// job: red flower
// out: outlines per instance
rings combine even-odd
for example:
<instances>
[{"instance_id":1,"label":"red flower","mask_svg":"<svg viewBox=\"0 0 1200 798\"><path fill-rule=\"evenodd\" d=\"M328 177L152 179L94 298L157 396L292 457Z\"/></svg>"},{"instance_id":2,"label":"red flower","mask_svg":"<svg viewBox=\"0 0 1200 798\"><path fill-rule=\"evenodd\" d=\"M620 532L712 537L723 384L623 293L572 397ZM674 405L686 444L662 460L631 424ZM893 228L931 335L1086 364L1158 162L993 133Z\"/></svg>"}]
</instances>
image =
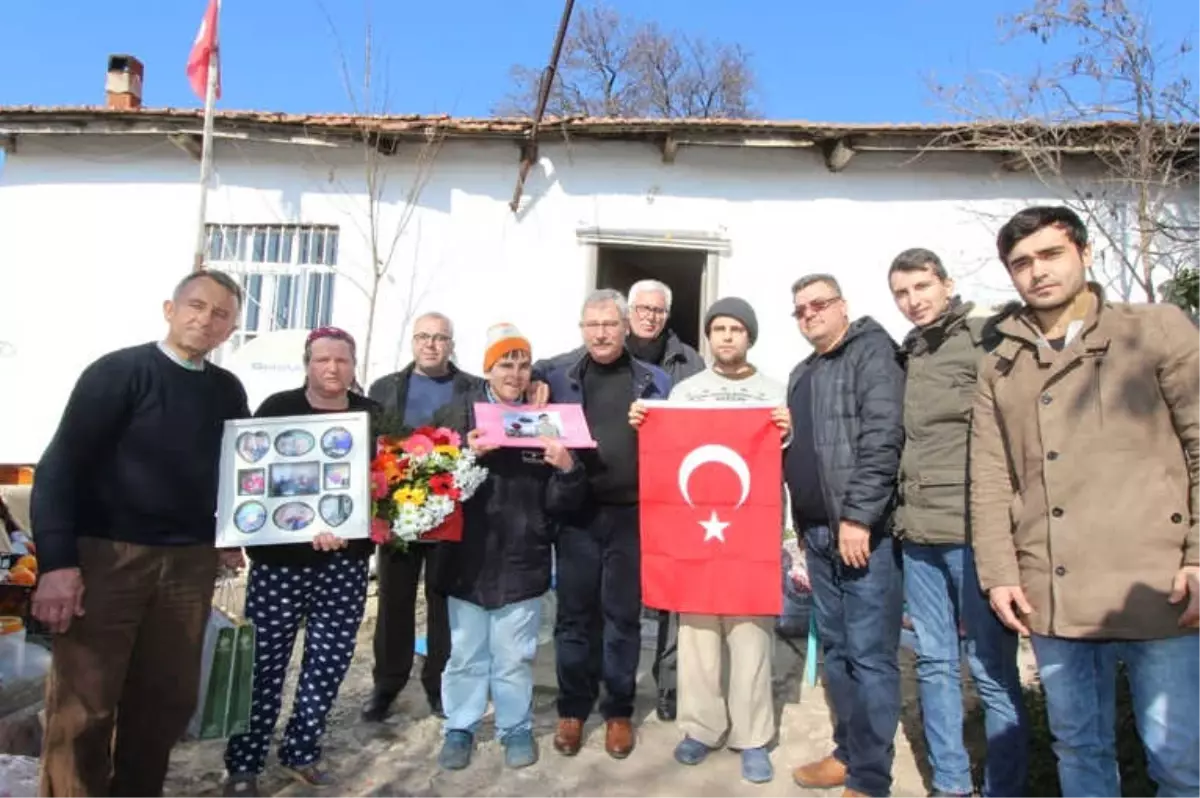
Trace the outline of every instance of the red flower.
<instances>
[{"instance_id":1,"label":"red flower","mask_svg":"<svg viewBox=\"0 0 1200 798\"><path fill-rule=\"evenodd\" d=\"M432 439L436 437L437 431L433 426L423 426L416 429L412 432L412 436L421 436Z\"/></svg>"},{"instance_id":2,"label":"red flower","mask_svg":"<svg viewBox=\"0 0 1200 798\"><path fill-rule=\"evenodd\" d=\"M381 499L388 495L390 488L387 476L381 471L371 471L371 495L373 499Z\"/></svg>"},{"instance_id":3,"label":"red flower","mask_svg":"<svg viewBox=\"0 0 1200 798\"><path fill-rule=\"evenodd\" d=\"M431 492L437 495L449 496L456 491L453 474L441 473L430 477L428 481L428 486Z\"/></svg>"},{"instance_id":4,"label":"red flower","mask_svg":"<svg viewBox=\"0 0 1200 798\"><path fill-rule=\"evenodd\" d=\"M390 524L386 520L379 518L371 518L370 538L372 542L380 545L385 544L391 539L392 535Z\"/></svg>"}]
</instances>

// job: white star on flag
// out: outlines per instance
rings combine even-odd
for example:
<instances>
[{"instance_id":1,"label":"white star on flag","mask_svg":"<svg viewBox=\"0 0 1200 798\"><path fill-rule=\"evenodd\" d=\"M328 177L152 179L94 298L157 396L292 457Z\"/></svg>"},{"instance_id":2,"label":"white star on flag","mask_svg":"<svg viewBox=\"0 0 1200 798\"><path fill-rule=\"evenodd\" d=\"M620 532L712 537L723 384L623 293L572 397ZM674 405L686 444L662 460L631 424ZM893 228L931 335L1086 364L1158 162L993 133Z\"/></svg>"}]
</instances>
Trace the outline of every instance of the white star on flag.
<instances>
[{"instance_id":1,"label":"white star on flag","mask_svg":"<svg viewBox=\"0 0 1200 798\"><path fill-rule=\"evenodd\" d=\"M730 524L726 522L721 521L714 510L707 521L698 522L705 530L704 542L715 539L725 542L724 531Z\"/></svg>"}]
</instances>

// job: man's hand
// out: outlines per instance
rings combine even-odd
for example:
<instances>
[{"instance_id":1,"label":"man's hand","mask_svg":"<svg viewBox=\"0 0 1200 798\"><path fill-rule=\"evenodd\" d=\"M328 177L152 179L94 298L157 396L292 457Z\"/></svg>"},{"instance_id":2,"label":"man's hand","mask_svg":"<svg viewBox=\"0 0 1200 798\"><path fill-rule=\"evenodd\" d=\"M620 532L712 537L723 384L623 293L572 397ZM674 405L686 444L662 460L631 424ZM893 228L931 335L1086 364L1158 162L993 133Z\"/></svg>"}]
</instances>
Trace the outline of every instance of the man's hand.
<instances>
[{"instance_id":1,"label":"man's hand","mask_svg":"<svg viewBox=\"0 0 1200 798\"><path fill-rule=\"evenodd\" d=\"M544 459L546 463L563 472L568 472L573 468L574 462L572 456L562 443L556 440L543 436L538 439L545 447Z\"/></svg>"},{"instance_id":2,"label":"man's hand","mask_svg":"<svg viewBox=\"0 0 1200 798\"><path fill-rule=\"evenodd\" d=\"M532 381L528 392L530 404L536 407L543 407L549 402L550 390L548 383L540 381Z\"/></svg>"},{"instance_id":3,"label":"man's hand","mask_svg":"<svg viewBox=\"0 0 1200 798\"><path fill-rule=\"evenodd\" d=\"M330 552L346 548L348 541L327 530L321 532L314 537L312 541L313 548L318 551Z\"/></svg>"},{"instance_id":4,"label":"man's hand","mask_svg":"<svg viewBox=\"0 0 1200 798\"><path fill-rule=\"evenodd\" d=\"M781 406L773 409L771 415L773 423L780 429L782 437L786 439L792 430L792 424L790 410L785 406Z\"/></svg>"},{"instance_id":5,"label":"man's hand","mask_svg":"<svg viewBox=\"0 0 1200 798\"><path fill-rule=\"evenodd\" d=\"M989 594L990 603L993 611L1005 626L1021 635L1027 636L1031 633L1019 616L1030 616L1034 611L1024 594L1021 586L1000 586L990 589ZM1015 604L1016 613L1013 608Z\"/></svg>"},{"instance_id":6,"label":"man's hand","mask_svg":"<svg viewBox=\"0 0 1200 798\"><path fill-rule=\"evenodd\" d=\"M220 565L235 572L240 571L245 565L245 559L241 548L218 549Z\"/></svg>"},{"instance_id":7,"label":"man's hand","mask_svg":"<svg viewBox=\"0 0 1200 798\"><path fill-rule=\"evenodd\" d=\"M467 441L468 446L477 456L485 454L495 450L500 447L490 444L482 443L480 439L484 436L483 431L477 428L468 432Z\"/></svg>"},{"instance_id":8,"label":"man's hand","mask_svg":"<svg viewBox=\"0 0 1200 798\"><path fill-rule=\"evenodd\" d=\"M1177 573L1174 579L1173 589L1168 601L1172 604L1179 604L1187 596L1188 602L1178 621L1178 626L1186 628L1200 628L1200 567L1194 566L1183 566Z\"/></svg>"},{"instance_id":9,"label":"man's hand","mask_svg":"<svg viewBox=\"0 0 1200 798\"><path fill-rule=\"evenodd\" d=\"M76 567L51 571L40 576L32 601L31 609L34 618L47 626L51 632L61 634L67 631L73 619L84 615L83 601L84 585L80 569Z\"/></svg>"},{"instance_id":10,"label":"man's hand","mask_svg":"<svg viewBox=\"0 0 1200 798\"><path fill-rule=\"evenodd\" d=\"M639 428L644 421L647 411L646 405L641 401L636 401L631 404L628 416L629 422L635 429Z\"/></svg>"},{"instance_id":11,"label":"man's hand","mask_svg":"<svg viewBox=\"0 0 1200 798\"><path fill-rule=\"evenodd\" d=\"M869 560L870 552L870 530L865 526L856 522L845 520L841 520L838 531L838 544L839 552L844 562L848 565L855 568L866 568Z\"/></svg>"}]
</instances>

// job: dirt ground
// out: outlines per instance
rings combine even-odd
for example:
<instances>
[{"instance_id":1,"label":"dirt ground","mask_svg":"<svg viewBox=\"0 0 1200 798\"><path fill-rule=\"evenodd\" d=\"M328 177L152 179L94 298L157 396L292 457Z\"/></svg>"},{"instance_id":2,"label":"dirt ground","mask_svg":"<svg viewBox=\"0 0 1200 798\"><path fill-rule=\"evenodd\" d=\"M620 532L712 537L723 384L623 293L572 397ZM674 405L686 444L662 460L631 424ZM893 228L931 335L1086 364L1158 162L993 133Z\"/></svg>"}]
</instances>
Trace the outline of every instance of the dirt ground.
<instances>
[{"instance_id":1,"label":"dirt ground","mask_svg":"<svg viewBox=\"0 0 1200 798\"><path fill-rule=\"evenodd\" d=\"M639 724L637 748L626 761L614 761L603 752L603 725L596 715L587 723L585 748L574 758L561 757L551 746L555 721L552 646L541 646L536 664L535 729L542 757L536 765L516 772L503 767L502 750L487 719L479 734L471 767L455 773L440 772L435 761L441 738L440 720L430 715L417 679L411 680L385 724L365 724L357 714L371 687L371 636L375 625L376 605L373 582L365 620L360 630L358 651L332 713L325 741L324 762L337 779L334 785L322 791L294 782L279 770L273 755L259 785L264 794L295 796L320 795L379 796L449 795L756 796L829 795L827 791L804 791L792 782L791 768L829 753L831 729L823 689L803 684L803 639L796 650L782 639L776 644L775 691L780 723L779 743L772 753L777 776L769 785L754 785L741 781L738 755L719 751L696 768L675 764L671 753L680 736L674 724L659 721L653 711L653 683L648 671L651 651L644 651L635 721ZM928 786L914 750L923 750L911 654L905 649L902 653L904 711L896 741L893 795L927 795ZM220 795L223 776L223 741L186 742L175 749L166 795ZM284 727L293 687L289 684L277 733ZM299 655L293 657L293 679L299 663Z\"/></svg>"}]
</instances>

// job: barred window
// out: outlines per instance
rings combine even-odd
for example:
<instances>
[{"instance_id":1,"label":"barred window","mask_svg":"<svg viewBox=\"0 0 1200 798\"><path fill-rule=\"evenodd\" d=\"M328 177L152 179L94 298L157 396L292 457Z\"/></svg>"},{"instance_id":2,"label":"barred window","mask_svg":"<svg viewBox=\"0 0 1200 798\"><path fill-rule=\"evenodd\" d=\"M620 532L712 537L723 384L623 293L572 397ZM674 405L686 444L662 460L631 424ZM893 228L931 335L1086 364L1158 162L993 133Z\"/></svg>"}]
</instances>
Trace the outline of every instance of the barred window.
<instances>
[{"instance_id":1,"label":"barred window","mask_svg":"<svg viewBox=\"0 0 1200 798\"><path fill-rule=\"evenodd\" d=\"M246 295L239 327L229 344L235 348L265 332L284 329L310 329L331 325L335 285L339 235L338 227L322 225L225 225L207 224L209 265L228 272L240 282Z\"/></svg>"}]
</instances>

